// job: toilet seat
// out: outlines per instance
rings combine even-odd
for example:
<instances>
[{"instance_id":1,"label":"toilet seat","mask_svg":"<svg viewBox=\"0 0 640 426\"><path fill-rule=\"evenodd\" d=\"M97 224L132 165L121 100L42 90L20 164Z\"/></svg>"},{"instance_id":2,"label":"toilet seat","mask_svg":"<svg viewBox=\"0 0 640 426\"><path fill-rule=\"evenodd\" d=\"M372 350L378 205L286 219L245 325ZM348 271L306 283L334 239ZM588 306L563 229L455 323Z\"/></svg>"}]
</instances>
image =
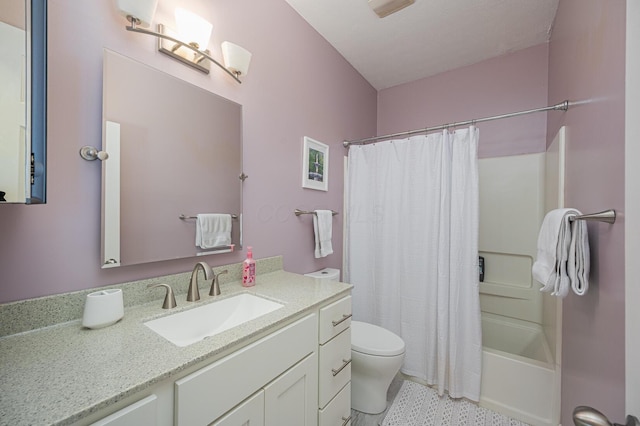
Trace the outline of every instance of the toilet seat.
<instances>
[{"instance_id":1,"label":"toilet seat","mask_svg":"<svg viewBox=\"0 0 640 426\"><path fill-rule=\"evenodd\" d=\"M351 347L353 351L359 352L365 354L379 356L396 356L405 353L405 343L401 338L392 332L381 327L372 324L356 321L351 321Z\"/></svg>"}]
</instances>

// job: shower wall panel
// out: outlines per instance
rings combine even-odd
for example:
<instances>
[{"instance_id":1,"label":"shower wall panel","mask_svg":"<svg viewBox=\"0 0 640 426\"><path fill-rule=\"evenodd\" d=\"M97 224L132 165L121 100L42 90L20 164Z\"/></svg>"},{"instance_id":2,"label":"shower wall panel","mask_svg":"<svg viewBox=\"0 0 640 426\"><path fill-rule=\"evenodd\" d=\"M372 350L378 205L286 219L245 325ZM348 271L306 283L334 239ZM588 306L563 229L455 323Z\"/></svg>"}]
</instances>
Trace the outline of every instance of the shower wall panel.
<instances>
[{"instance_id":1,"label":"shower wall panel","mask_svg":"<svg viewBox=\"0 0 640 426\"><path fill-rule=\"evenodd\" d=\"M542 324L542 296L539 284L532 279L531 270L536 254L538 232L544 213L545 171L545 153L537 153L524 155L479 159L480 209L479 254L485 258L484 282L480 283L481 311Z\"/></svg>"}]
</instances>

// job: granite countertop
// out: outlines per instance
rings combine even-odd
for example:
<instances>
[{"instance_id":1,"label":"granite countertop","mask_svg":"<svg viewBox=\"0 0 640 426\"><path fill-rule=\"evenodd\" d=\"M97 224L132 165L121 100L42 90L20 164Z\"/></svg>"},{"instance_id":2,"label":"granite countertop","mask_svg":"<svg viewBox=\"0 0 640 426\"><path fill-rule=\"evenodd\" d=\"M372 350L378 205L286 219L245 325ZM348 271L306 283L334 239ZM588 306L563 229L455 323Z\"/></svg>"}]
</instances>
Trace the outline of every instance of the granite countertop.
<instances>
[{"instance_id":1,"label":"granite countertop","mask_svg":"<svg viewBox=\"0 0 640 426\"><path fill-rule=\"evenodd\" d=\"M176 294L178 308L169 311L161 309L161 302L157 301L127 308L123 319L112 326L94 330L83 328L79 320L0 338L0 358L2 365L0 376L0 425L12 425L71 424L96 411L143 390L209 358L213 359L235 347L240 347L273 328L282 325L332 299L348 294L352 286L344 283L323 281L279 270L266 274L258 275L256 287L244 288L238 281L221 284L222 295L214 299L201 291L201 300L195 303L187 302L184 294ZM252 293L283 303L285 307L187 347L177 347L143 325L145 321L235 295L243 292Z\"/></svg>"}]
</instances>

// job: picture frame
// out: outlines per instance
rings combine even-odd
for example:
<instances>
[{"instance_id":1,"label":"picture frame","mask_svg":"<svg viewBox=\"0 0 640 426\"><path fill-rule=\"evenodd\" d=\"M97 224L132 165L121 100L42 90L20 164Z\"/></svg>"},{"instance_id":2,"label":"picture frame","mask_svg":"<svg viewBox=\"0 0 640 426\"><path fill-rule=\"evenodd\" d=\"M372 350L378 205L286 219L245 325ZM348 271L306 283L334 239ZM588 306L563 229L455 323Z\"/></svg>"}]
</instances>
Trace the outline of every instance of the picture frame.
<instances>
[{"instance_id":1,"label":"picture frame","mask_svg":"<svg viewBox=\"0 0 640 426\"><path fill-rule=\"evenodd\" d=\"M311 138L305 136L303 139L302 187L317 190L328 191L329 165L329 146Z\"/></svg>"}]
</instances>

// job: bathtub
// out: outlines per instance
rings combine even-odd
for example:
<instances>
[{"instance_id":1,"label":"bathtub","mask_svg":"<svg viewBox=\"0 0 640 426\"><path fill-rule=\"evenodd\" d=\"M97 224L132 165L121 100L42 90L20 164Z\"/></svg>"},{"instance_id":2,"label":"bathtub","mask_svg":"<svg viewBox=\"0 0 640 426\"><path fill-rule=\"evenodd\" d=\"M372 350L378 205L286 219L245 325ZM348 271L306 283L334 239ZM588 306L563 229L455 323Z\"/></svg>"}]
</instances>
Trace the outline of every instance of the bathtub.
<instances>
[{"instance_id":1,"label":"bathtub","mask_svg":"<svg viewBox=\"0 0 640 426\"><path fill-rule=\"evenodd\" d=\"M529 322L482 312L483 349L482 358L482 380L480 405L530 424L538 426L557 426L559 422L559 367L555 365L541 326Z\"/></svg>"}]
</instances>

